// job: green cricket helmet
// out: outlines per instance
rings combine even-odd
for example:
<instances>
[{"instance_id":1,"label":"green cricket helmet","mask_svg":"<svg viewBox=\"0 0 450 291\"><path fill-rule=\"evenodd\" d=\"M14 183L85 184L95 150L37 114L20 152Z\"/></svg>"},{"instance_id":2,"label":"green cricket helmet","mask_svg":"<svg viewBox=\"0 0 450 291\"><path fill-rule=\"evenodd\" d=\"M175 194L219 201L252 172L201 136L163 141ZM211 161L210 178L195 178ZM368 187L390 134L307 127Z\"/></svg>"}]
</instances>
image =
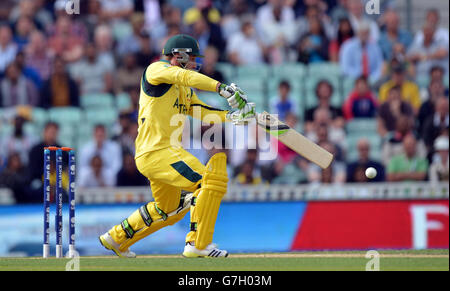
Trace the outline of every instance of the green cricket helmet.
<instances>
[{"instance_id":1,"label":"green cricket helmet","mask_svg":"<svg viewBox=\"0 0 450 291\"><path fill-rule=\"evenodd\" d=\"M178 34L168 39L163 49L162 54L165 55L173 55L174 53L178 53L177 58L178 62L185 67L189 62L189 56L204 57L200 52L199 44L197 40L191 36L184 34Z\"/></svg>"}]
</instances>

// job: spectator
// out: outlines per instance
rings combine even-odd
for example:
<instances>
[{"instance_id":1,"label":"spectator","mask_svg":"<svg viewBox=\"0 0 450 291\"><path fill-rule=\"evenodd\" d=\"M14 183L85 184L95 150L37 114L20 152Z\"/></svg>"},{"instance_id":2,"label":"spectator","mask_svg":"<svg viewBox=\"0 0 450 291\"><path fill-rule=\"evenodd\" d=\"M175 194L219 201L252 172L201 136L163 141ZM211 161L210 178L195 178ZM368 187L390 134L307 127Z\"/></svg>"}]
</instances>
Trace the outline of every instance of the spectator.
<instances>
[{"instance_id":1,"label":"spectator","mask_svg":"<svg viewBox=\"0 0 450 291\"><path fill-rule=\"evenodd\" d=\"M351 25L349 20L347 18L339 19L337 34L336 38L330 42L329 51L329 57L331 62L339 62L339 52L343 44L348 40L353 38L354 36L354 32Z\"/></svg>"},{"instance_id":2,"label":"spectator","mask_svg":"<svg viewBox=\"0 0 450 291\"><path fill-rule=\"evenodd\" d=\"M344 130L342 127L338 127L332 122L331 115L330 111L326 108L320 108L314 112L314 118L313 122L309 124L305 131L307 137L317 143L322 142L320 141L326 142L330 141L341 148L345 148L345 141L346 135ZM334 151L339 152L335 145Z\"/></svg>"},{"instance_id":3,"label":"spectator","mask_svg":"<svg viewBox=\"0 0 450 291\"><path fill-rule=\"evenodd\" d=\"M351 163L347 165L347 183L364 182L381 182L385 180L385 169L383 165L376 161L370 159L370 144L368 140L364 138L358 140L357 148L359 155L358 160ZM370 167L375 168L377 172L377 176L374 178L369 180L365 174L365 170Z\"/></svg>"},{"instance_id":4,"label":"spectator","mask_svg":"<svg viewBox=\"0 0 450 291\"><path fill-rule=\"evenodd\" d=\"M224 38L227 39L231 38L234 34L239 33L241 28L241 24L242 20L246 18L250 13L251 15L250 7L249 3L245 0L231 0L228 6L225 7L224 15L222 18L221 25L223 33Z\"/></svg>"},{"instance_id":5,"label":"spectator","mask_svg":"<svg viewBox=\"0 0 450 291\"><path fill-rule=\"evenodd\" d=\"M74 78L78 83L80 87L81 95L111 92L112 86L112 76L108 66L103 63L99 60L96 47L92 44L88 44L86 48L86 57L82 60L73 65L71 73Z\"/></svg>"},{"instance_id":6,"label":"spectator","mask_svg":"<svg viewBox=\"0 0 450 291\"><path fill-rule=\"evenodd\" d=\"M1 102L0 107L10 107L20 105L28 105L35 106L39 104L39 97L36 86L23 75L17 63L13 62L14 63L9 64L7 68L5 73L5 77L0 83L0 98Z\"/></svg>"},{"instance_id":7,"label":"spectator","mask_svg":"<svg viewBox=\"0 0 450 291\"><path fill-rule=\"evenodd\" d=\"M435 111L435 105L438 98L445 96L445 90L441 81L431 81L428 88L428 99L422 103L417 116L417 120L416 124L418 133L423 133L423 128L425 124L427 118L434 115Z\"/></svg>"},{"instance_id":8,"label":"spectator","mask_svg":"<svg viewBox=\"0 0 450 291\"><path fill-rule=\"evenodd\" d=\"M315 94L318 101L318 105L308 109L305 111L305 115L306 129L308 131L314 119L315 113L317 110L323 108L329 110L331 114L331 118L333 122L335 127L343 127L344 123L343 114L341 109L331 105L331 98L333 95L334 89L331 83L326 80L321 80L316 84Z\"/></svg>"},{"instance_id":9,"label":"spectator","mask_svg":"<svg viewBox=\"0 0 450 291\"><path fill-rule=\"evenodd\" d=\"M44 168L43 157L43 151L44 147L55 146L60 147L60 145L57 141L59 132L59 124L52 122L48 122L45 126L42 135L42 141L37 144L33 146L29 152L28 159L29 163L28 164L29 175L31 180L31 185L38 185L34 188L38 188L42 186L43 166ZM53 152L52 159L55 157ZM65 153L62 154L65 155Z\"/></svg>"},{"instance_id":10,"label":"spectator","mask_svg":"<svg viewBox=\"0 0 450 291\"><path fill-rule=\"evenodd\" d=\"M26 165L28 162L28 153L31 149L33 145L37 142L36 137L32 134L24 132L24 126L27 121L26 118L18 115L14 118L14 130L11 136L3 136L0 140L0 156L9 156L12 152L17 152L20 156L21 161Z\"/></svg>"},{"instance_id":11,"label":"spectator","mask_svg":"<svg viewBox=\"0 0 450 291\"><path fill-rule=\"evenodd\" d=\"M128 153L124 155L123 164L122 168L117 175L117 186L121 187L128 186L148 186L149 182L146 177L141 174L137 169L133 155Z\"/></svg>"},{"instance_id":12,"label":"spectator","mask_svg":"<svg viewBox=\"0 0 450 291\"><path fill-rule=\"evenodd\" d=\"M83 54L83 48L85 44L84 33L76 29L76 25L68 15L61 14L56 20L55 26L51 29L50 36L48 43L48 47L54 55L59 55L68 63L72 63L78 61L82 58Z\"/></svg>"},{"instance_id":13,"label":"spectator","mask_svg":"<svg viewBox=\"0 0 450 291\"><path fill-rule=\"evenodd\" d=\"M448 51L449 43L448 39L434 37L436 33L436 28L430 24L425 24L423 28L423 38L416 37L407 54L409 61L415 64L415 69L416 77L420 77L427 76L433 66L440 66L444 68L446 73L448 72L449 50Z\"/></svg>"},{"instance_id":14,"label":"spectator","mask_svg":"<svg viewBox=\"0 0 450 291\"><path fill-rule=\"evenodd\" d=\"M36 29L31 19L25 16L21 16L18 20L15 25L14 40L18 47L18 50L21 51L26 47L29 41L29 38L32 32Z\"/></svg>"},{"instance_id":15,"label":"spectator","mask_svg":"<svg viewBox=\"0 0 450 291\"><path fill-rule=\"evenodd\" d=\"M120 40L117 48L117 52L120 56L124 56L124 55L137 53L141 48L141 44L140 39L141 33L143 33L145 29L145 18L143 14L139 13L134 13L130 19L130 23L132 27L132 34Z\"/></svg>"},{"instance_id":16,"label":"spectator","mask_svg":"<svg viewBox=\"0 0 450 291\"><path fill-rule=\"evenodd\" d=\"M444 84L444 72L445 74L444 68L443 68L439 66L435 66L431 68L430 73L430 77L429 84L431 84L433 82L437 82L441 84L444 90L445 91L441 94L444 96L449 96L449 90L448 85ZM421 97L424 99L425 99L429 96L424 96L426 97Z\"/></svg>"},{"instance_id":17,"label":"spectator","mask_svg":"<svg viewBox=\"0 0 450 291\"><path fill-rule=\"evenodd\" d=\"M439 10L435 9L430 9L426 11L425 21L425 25L429 25L429 26L434 28L435 32L434 36L437 40L448 43L449 41L449 33L448 29L444 28L445 27L440 26L440 14ZM414 40L415 43L419 43L423 42L424 38L424 31L420 30L416 33Z\"/></svg>"},{"instance_id":18,"label":"spectator","mask_svg":"<svg viewBox=\"0 0 450 291\"><path fill-rule=\"evenodd\" d=\"M396 58L402 61L404 52L406 52L412 42L412 37L408 31L404 30L399 27L399 17L397 13L392 10L388 10L383 15L386 27L384 32L382 32L378 43L383 53L384 60L391 60L392 58Z\"/></svg>"},{"instance_id":19,"label":"spectator","mask_svg":"<svg viewBox=\"0 0 450 291\"><path fill-rule=\"evenodd\" d=\"M242 23L241 32L234 35L228 40L227 49L226 49L228 57L231 63L235 65L260 64L264 62L263 55L263 48L255 33L255 30L250 20L247 20Z\"/></svg>"},{"instance_id":20,"label":"spectator","mask_svg":"<svg viewBox=\"0 0 450 291\"><path fill-rule=\"evenodd\" d=\"M255 165L251 162L247 160L240 166L240 170L235 179L235 183L239 185L254 185L261 184L262 181L260 176L254 174L254 167Z\"/></svg>"},{"instance_id":21,"label":"spectator","mask_svg":"<svg viewBox=\"0 0 450 291\"><path fill-rule=\"evenodd\" d=\"M401 92L401 88L398 86L394 86L388 91L387 100L380 107L378 111L378 116L380 123L381 128L380 129L381 134L383 137L386 133L394 131L396 127L397 118L402 115L413 118L414 114L414 111L410 104L402 100Z\"/></svg>"},{"instance_id":22,"label":"spectator","mask_svg":"<svg viewBox=\"0 0 450 291\"><path fill-rule=\"evenodd\" d=\"M400 87L402 100L403 100L411 105L415 112L418 112L421 104L420 92L418 86L413 82L406 80L405 71L404 66L399 66L394 69L392 79L382 85L380 89L379 96L380 103L384 103L387 99L388 91L395 86Z\"/></svg>"},{"instance_id":23,"label":"spectator","mask_svg":"<svg viewBox=\"0 0 450 291\"><path fill-rule=\"evenodd\" d=\"M87 31L88 31L89 36L88 37L89 39L93 39L93 34L95 30L95 27L100 23L101 19L101 5L100 0L90 0L86 1L88 2L86 6L86 11L80 15L82 18L82 22L83 26L85 26Z\"/></svg>"},{"instance_id":24,"label":"spectator","mask_svg":"<svg viewBox=\"0 0 450 291\"><path fill-rule=\"evenodd\" d=\"M299 17L296 24L298 37L302 37L309 31L311 31L311 24L313 20L318 20L323 32L327 39L332 39L335 35L335 29L330 21L330 18L326 15L326 10L321 4L327 5L323 2L321 0L320 3L310 3L310 5L307 5L304 15ZM316 0L315 0L307 0L312 2L320 2Z\"/></svg>"},{"instance_id":25,"label":"spectator","mask_svg":"<svg viewBox=\"0 0 450 291\"><path fill-rule=\"evenodd\" d=\"M223 39L221 29L219 25L212 23L208 23L206 17L202 16L192 24L192 36L199 42L200 52L203 53L203 49L209 46L215 47L219 52L219 56L223 54L226 44Z\"/></svg>"},{"instance_id":26,"label":"spectator","mask_svg":"<svg viewBox=\"0 0 450 291\"><path fill-rule=\"evenodd\" d=\"M41 79L41 80L45 81L49 79L52 65L52 61L53 57L49 51L47 45L47 41L45 36L42 32L38 31L34 31L30 36L30 41L25 50L25 62L27 66L37 71Z\"/></svg>"},{"instance_id":27,"label":"spectator","mask_svg":"<svg viewBox=\"0 0 450 291\"><path fill-rule=\"evenodd\" d=\"M11 189L13 192L16 203L21 203L38 202L36 201L30 201L27 196L27 189L28 182L26 172L26 167L21 160L20 154L16 152L13 152L8 156L6 168L0 173L0 189L5 187Z\"/></svg>"},{"instance_id":28,"label":"spectator","mask_svg":"<svg viewBox=\"0 0 450 291\"><path fill-rule=\"evenodd\" d=\"M219 24L221 17L220 13L213 5L213 1L209 0L195 0L195 7L190 8L186 10L183 16L183 22L187 25L191 25L196 22L205 15L207 22L217 24Z\"/></svg>"},{"instance_id":29,"label":"spectator","mask_svg":"<svg viewBox=\"0 0 450 291\"><path fill-rule=\"evenodd\" d=\"M295 15L293 9L287 5L281 0L269 0L266 4L260 7L256 12L256 22L255 24L257 29L261 34L262 39L266 40L268 45L273 45L277 42L282 42L286 44L292 44L295 37Z\"/></svg>"},{"instance_id":30,"label":"spectator","mask_svg":"<svg viewBox=\"0 0 450 291\"><path fill-rule=\"evenodd\" d=\"M9 64L14 61L15 58L18 51L17 45L13 42L12 37L12 32L8 25L1 25L0 28L0 77L4 72Z\"/></svg>"},{"instance_id":31,"label":"spectator","mask_svg":"<svg viewBox=\"0 0 450 291\"><path fill-rule=\"evenodd\" d=\"M435 113L427 118L424 124L423 129L421 135L428 149L428 152L431 153L436 138L442 134L446 132L448 133L449 127L449 103L448 98L444 97L440 97L436 100L435 107Z\"/></svg>"},{"instance_id":32,"label":"spectator","mask_svg":"<svg viewBox=\"0 0 450 291\"><path fill-rule=\"evenodd\" d=\"M79 88L77 83L73 80L69 74L66 69L66 65L64 59L60 57L56 57L53 63L51 75L50 75L48 80L44 82L41 92L41 107L45 108L56 107L60 107L71 106L78 107L80 102L79 97Z\"/></svg>"},{"instance_id":33,"label":"spectator","mask_svg":"<svg viewBox=\"0 0 450 291\"><path fill-rule=\"evenodd\" d=\"M403 141L403 153L400 154L393 157L388 164L387 171L387 180L391 182L408 181L422 181L426 179L428 168L428 163L426 159L421 157L417 153L417 143L416 139L413 134L408 134Z\"/></svg>"},{"instance_id":34,"label":"spectator","mask_svg":"<svg viewBox=\"0 0 450 291\"><path fill-rule=\"evenodd\" d=\"M94 129L93 136L93 140L84 145L81 149L79 155L79 165L80 169L84 169L85 171L89 172L89 168L95 162L96 170L98 170L99 164L103 165L115 178L122 165L122 152L118 143L107 139L107 134L106 129L104 125L97 125ZM95 156L99 156L101 159L100 161L92 161Z\"/></svg>"},{"instance_id":35,"label":"spectator","mask_svg":"<svg viewBox=\"0 0 450 291\"><path fill-rule=\"evenodd\" d=\"M349 14L349 19L352 25L353 31L359 31L363 25L368 27L369 33L368 37L371 41L376 42L379 40L380 32L377 23L369 18L366 13L363 1L359 0L347 0L347 6Z\"/></svg>"},{"instance_id":36,"label":"spectator","mask_svg":"<svg viewBox=\"0 0 450 291\"><path fill-rule=\"evenodd\" d=\"M90 160L90 167L81 168L80 171L77 186L81 188L102 187L110 187L115 186L116 182L116 176L111 169L103 164L103 159L98 155L94 155Z\"/></svg>"},{"instance_id":37,"label":"spectator","mask_svg":"<svg viewBox=\"0 0 450 291\"><path fill-rule=\"evenodd\" d=\"M219 54L218 50L214 47L212 46L208 46L204 51L204 57L200 72L201 73L210 77L222 83L226 83L226 82L225 78L221 72L216 69L216 65L219 58Z\"/></svg>"},{"instance_id":38,"label":"spectator","mask_svg":"<svg viewBox=\"0 0 450 291\"><path fill-rule=\"evenodd\" d=\"M278 90L278 96L272 99L271 106L271 112L274 114L278 114L280 120L286 120L286 116L290 113L297 115L298 109L298 105L295 99L292 99L290 95L291 87L288 81L283 80L279 83Z\"/></svg>"},{"instance_id":39,"label":"spectator","mask_svg":"<svg viewBox=\"0 0 450 291\"><path fill-rule=\"evenodd\" d=\"M10 24L11 23L15 24L21 17L26 17L30 18L36 27L41 30L45 29L51 24L53 20L51 14L42 7L42 1L28 0L15 1L20 5L15 6L9 15Z\"/></svg>"},{"instance_id":40,"label":"spectator","mask_svg":"<svg viewBox=\"0 0 450 291\"><path fill-rule=\"evenodd\" d=\"M342 45L339 56L341 70L344 76L356 79L362 75L369 79L370 83L374 83L381 78L383 59L381 50L376 42L370 40L369 36L370 30L370 24L367 22L363 22L358 25L357 36L347 41ZM353 1L360 1L358 0L350 0Z\"/></svg>"},{"instance_id":41,"label":"spectator","mask_svg":"<svg viewBox=\"0 0 450 291\"><path fill-rule=\"evenodd\" d=\"M326 169L322 169L318 166L314 164L310 164L308 171L308 182L315 184L340 184L345 183L346 179L346 168L345 163L338 161L334 161L331 166ZM333 144L329 142L323 142L319 144L319 145L328 151L333 154L335 153L335 148Z\"/></svg>"},{"instance_id":42,"label":"spectator","mask_svg":"<svg viewBox=\"0 0 450 291\"><path fill-rule=\"evenodd\" d=\"M346 120L351 120L354 118L372 118L376 117L377 107L378 106L377 101L371 90L366 78L360 76L355 82L355 88L349 95L343 106L343 113Z\"/></svg>"},{"instance_id":43,"label":"spectator","mask_svg":"<svg viewBox=\"0 0 450 291\"><path fill-rule=\"evenodd\" d=\"M410 117L401 115L397 118L395 131L391 132L386 136L384 137L384 141L382 145L382 160L384 165L388 165L390 160L396 155L400 154L404 151L402 144L406 136L411 135L416 136L418 135L414 132L413 119ZM418 139L417 144L417 154L421 157L426 157L427 152L424 142Z\"/></svg>"},{"instance_id":44,"label":"spectator","mask_svg":"<svg viewBox=\"0 0 450 291\"><path fill-rule=\"evenodd\" d=\"M297 52L298 54L297 61L306 64L318 62L323 62L328 61L328 55L329 41L327 37L320 21L316 18L309 19L309 30L306 34L302 36L297 46Z\"/></svg>"},{"instance_id":45,"label":"spectator","mask_svg":"<svg viewBox=\"0 0 450 291\"><path fill-rule=\"evenodd\" d=\"M98 62L104 66L106 70L110 72L114 70L116 66L113 51L113 38L111 30L108 26L104 25L100 25L96 27L94 34L94 41L97 53Z\"/></svg>"},{"instance_id":46,"label":"spectator","mask_svg":"<svg viewBox=\"0 0 450 291\"><path fill-rule=\"evenodd\" d=\"M152 45L152 41L147 33L144 32L139 35L140 49L136 55L136 62L141 66L147 67L149 64L159 59L159 54L155 52Z\"/></svg>"},{"instance_id":47,"label":"spectator","mask_svg":"<svg viewBox=\"0 0 450 291\"><path fill-rule=\"evenodd\" d=\"M17 53L15 61L23 75L27 80L31 81L36 88L39 89L42 87L42 79L37 71L33 68L29 67L26 63L25 59L25 55L23 51L21 51Z\"/></svg>"},{"instance_id":48,"label":"spectator","mask_svg":"<svg viewBox=\"0 0 450 291\"><path fill-rule=\"evenodd\" d=\"M124 55L122 59L122 66L119 67L116 73L116 79L114 83L116 87L115 90L117 93L124 92L126 87L135 87L140 88L140 80L142 76L144 69L137 64L135 55L131 54Z\"/></svg>"},{"instance_id":49,"label":"spectator","mask_svg":"<svg viewBox=\"0 0 450 291\"><path fill-rule=\"evenodd\" d=\"M339 23L341 19L347 18L347 20L349 16L348 7L348 0L338 0L337 3L337 5L333 8L331 9L330 13L333 23Z\"/></svg>"},{"instance_id":50,"label":"spectator","mask_svg":"<svg viewBox=\"0 0 450 291\"><path fill-rule=\"evenodd\" d=\"M442 135L435 140L434 145L434 149L436 153L430 166L429 171L429 175L430 181L434 184L438 182L446 181L448 184L449 178L449 137L445 135Z\"/></svg>"},{"instance_id":51,"label":"spectator","mask_svg":"<svg viewBox=\"0 0 450 291\"><path fill-rule=\"evenodd\" d=\"M167 4L162 6L162 11L163 21L162 21L149 31L146 31L146 33L150 33L152 39L156 41L153 45L152 49L157 50L155 51L161 52L164 46L165 42L171 34L170 31L171 27L177 27L179 31L183 33L187 32L181 30L182 25L182 21L181 10L178 8Z\"/></svg>"},{"instance_id":52,"label":"spectator","mask_svg":"<svg viewBox=\"0 0 450 291\"><path fill-rule=\"evenodd\" d=\"M122 23L132 15L134 7L134 2L131 0L100 0L101 6L101 19L105 20L114 25L122 22Z\"/></svg>"}]
</instances>

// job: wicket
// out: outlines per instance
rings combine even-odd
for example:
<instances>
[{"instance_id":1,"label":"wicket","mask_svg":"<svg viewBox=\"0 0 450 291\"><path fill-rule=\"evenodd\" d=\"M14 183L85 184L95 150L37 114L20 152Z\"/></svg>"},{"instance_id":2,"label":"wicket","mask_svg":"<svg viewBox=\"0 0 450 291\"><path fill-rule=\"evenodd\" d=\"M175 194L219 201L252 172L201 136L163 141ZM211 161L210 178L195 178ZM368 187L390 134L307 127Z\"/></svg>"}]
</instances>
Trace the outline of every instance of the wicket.
<instances>
[{"instance_id":1,"label":"wicket","mask_svg":"<svg viewBox=\"0 0 450 291\"><path fill-rule=\"evenodd\" d=\"M43 250L43 257L47 259L50 255L50 197L51 187L50 183L51 167L51 152L54 151L56 155L56 173L55 196L56 211L55 216L56 246L56 258L63 258L63 252L62 235L63 227L63 213L62 209L63 203L63 193L62 178L63 174L62 155L63 152L68 152L69 158L69 185L68 189L69 211L69 257L73 257L75 252L75 182L76 168L75 153L74 149L66 147L59 148L57 147L44 147L44 197L43 201L44 207L44 227Z\"/></svg>"}]
</instances>

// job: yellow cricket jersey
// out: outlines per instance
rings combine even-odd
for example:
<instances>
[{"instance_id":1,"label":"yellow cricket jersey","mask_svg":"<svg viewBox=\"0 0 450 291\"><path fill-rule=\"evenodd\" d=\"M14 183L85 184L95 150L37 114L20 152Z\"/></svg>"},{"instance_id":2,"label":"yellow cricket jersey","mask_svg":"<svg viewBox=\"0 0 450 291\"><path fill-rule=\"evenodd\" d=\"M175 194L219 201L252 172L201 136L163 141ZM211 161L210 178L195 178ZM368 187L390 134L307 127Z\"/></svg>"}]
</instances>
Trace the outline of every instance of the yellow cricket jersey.
<instances>
[{"instance_id":1,"label":"yellow cricket jersey","mask_svg":"<svg viewBox=\"0 0 450 291\"><path fill-rule=\"evenodd\" d=\"M138 135L135 142L136 152L135 159L148 152L154 151L172 146L181 146L181 134L187 114L196 117L193 112L200 112L202 120L207 114L215 113L222 122L224 122L228 111L213 108L207 105L199 99L191 87L206 91L216 92L217 81L195 71L187 70L177 66L171 66L169 62L164 60L160 60L149 65L144 72L141 82L141 88L139 104L138 131Z\"/></svg>"}]
</instances>

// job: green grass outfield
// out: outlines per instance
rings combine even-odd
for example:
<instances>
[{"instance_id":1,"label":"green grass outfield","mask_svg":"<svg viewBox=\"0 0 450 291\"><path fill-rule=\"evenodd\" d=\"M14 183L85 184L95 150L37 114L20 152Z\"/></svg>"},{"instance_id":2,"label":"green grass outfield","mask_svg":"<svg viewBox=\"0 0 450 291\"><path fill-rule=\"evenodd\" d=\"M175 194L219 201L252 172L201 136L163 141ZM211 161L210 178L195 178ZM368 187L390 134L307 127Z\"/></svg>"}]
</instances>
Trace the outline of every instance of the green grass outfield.
<instances>
[{"instance_id":1,"label":"green grass outfield","mask_svg":"<svg viewBox=\"0 0 450 291\"><path fill-rule=\"evenodd\" d=\"M369 260L365 258L365 252L355 251L347 252L302 252L280 253L250 254L232 254L227 258L205 258L189 259L183 258L179 255L156 255L140 256L135 259L121 259L113 256L91 257L81 257L79 262L80 270L84 271L97 270L103 271L122 270L175 271L289 271L312 270L350 270L361 271L365 270L366 265ZM415 271L419 270L434 271L449 271L449 250L398 251L380 251L380 271ZM58 259L54 258L44 259L37 257L27 258L0 258L0 271L11 270L26 271L65 270L68 259Z\"/></svg>"}]
</instances>

